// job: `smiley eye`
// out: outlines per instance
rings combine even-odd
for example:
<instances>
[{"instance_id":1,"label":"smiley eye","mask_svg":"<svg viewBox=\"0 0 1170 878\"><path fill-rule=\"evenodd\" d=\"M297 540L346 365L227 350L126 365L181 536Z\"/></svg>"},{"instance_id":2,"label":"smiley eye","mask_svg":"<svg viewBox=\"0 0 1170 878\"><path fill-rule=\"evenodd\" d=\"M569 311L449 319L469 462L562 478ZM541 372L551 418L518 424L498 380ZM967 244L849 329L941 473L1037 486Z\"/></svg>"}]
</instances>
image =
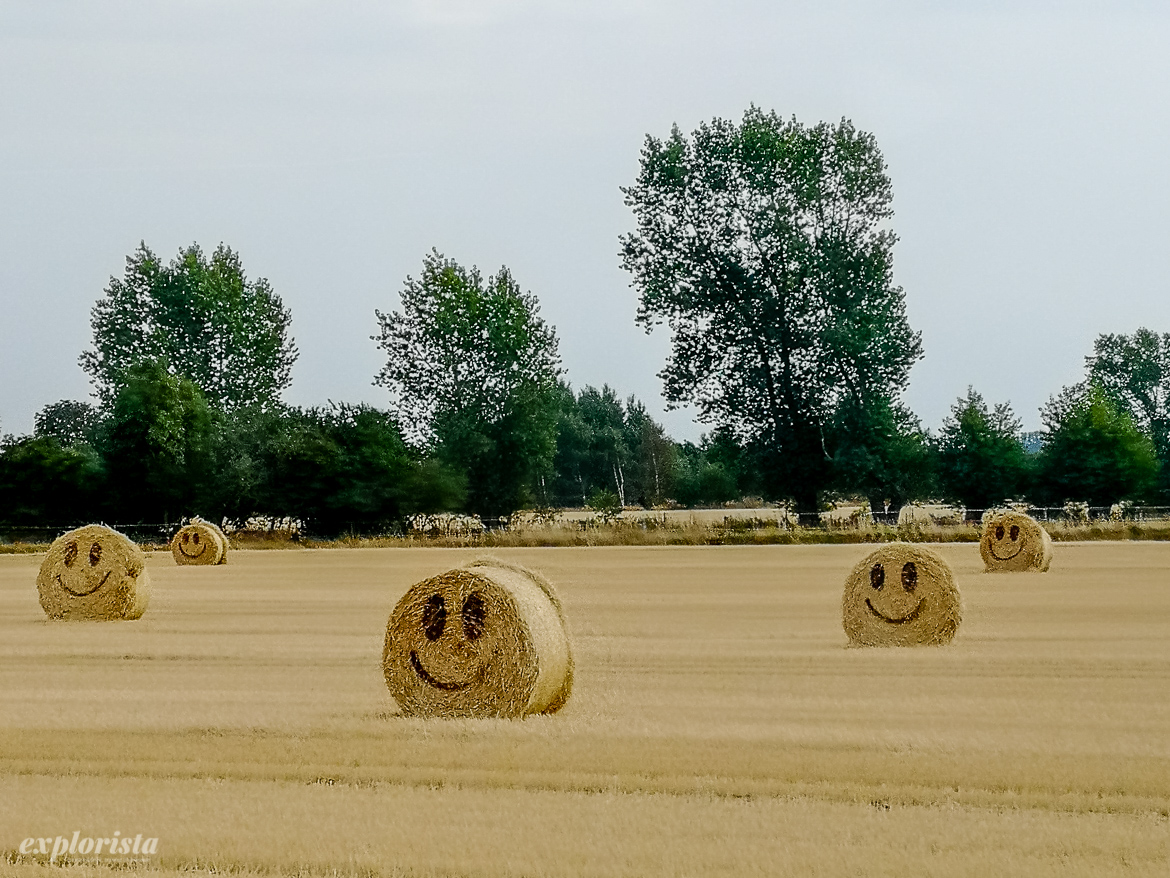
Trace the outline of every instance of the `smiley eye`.
<instances>
[{"instance_id":1,"label":"smiley eye","mask_svg":"<svg viewBox=\"0 0 1170 878\"><path fill-rule=\"evenodd\" d=\"M462 609L462 618L464 634L468 640L473 641L479 638L483 633L486 614L486 606L481 594L473 593L466 600Z\"/></svg>"},{"instance_id":2,"label":"smiley eye","mask_svg":"<svg viewBox=\"0 0 1170 878\"><path fill-rule=\"evenodd\" d=\"M192 534L192 542L197 545L199 544L199 535L197 532Z\"/></svg>"},{"instance_id":3,"label":"smiley eye","mask_svg":"<svg viewBox=\"0 0 1170 878\"><path fill-rule=\"evenodd\" d=\"M997 526L995 533L995 537L997 541L1003 539L1005 532L1003 526Z\"/></svg>"},{"instance_id":4,"label":"smiley eye","mask_svg":"<svg viewBox=\"0 0 1170 878\"><path fill-rule=\"evenodd\" d=\"M100 561L102 553L102 546L96 542L92 544L89 554L89 560L90 566L96 566Z\"/></svg>"},{"instance_id":5,"label":"smiley eye","mask_svg":"<svg viewBox=\"0 0 1170 878\"><path fill-rule=\"evenodd\" d=\"M916 589L918 578L918 574L916 566L914 562L908 560L903 567L901 577L903 588L908 592L912 592Z\"/></svg>"},{"instance_id":6,"label":"smiley eye","mask_svg":"<svg viewBox=\"0 0 1170 878\"><path fill-rule=\"evenodd\" d=\"M77 543L74 541L68 544L64 553L64 562L67 567L71 567L76 559L78 554L78 548Z\"/></svg>"},{"instance_id":7,"label":"smiley eye","mask_svg":"<svg viewBox=\"0 0 1170 878\"><path fill-rule=\"evenodd\" d=\"M446 615L445 603L442 596L436 594L429 598L423 610L422 621L424 632L429 640L434 641L441 637L445 627Z\"/></svg>"},{"instance_id":8,"label":"smiley eye","mask_svg":"<svg viewBox=\"0 0 1170 878\"><path fill-rule=\"evenodd\" d=\"M881 564L877 564L870 570L870 579L871 585L875 590L879 590L883 587L885 579L884 568Z\"/></svg>"},{"instance_id":9,"label":"smiley eye","mask_svg":"<svg viewBox=\"0 0 1170 878\"><path fill-rule=\"evenodd\" d=\"M190 539L190 533L184 532L182 535L182 541L184 544L189 543Z\"/></svg>"},{"instance_id":10,"label":"smiley eye","mask_svg":"<svg viewBox=\"0 0 1170 878\"><path fill-rule=\"evenodd\" d=\"M1010 537L1012 541L1016 541L1018 538L1020 529L1018 525L1013 525L1010 529Z\"/></svg>"}]
</instances>

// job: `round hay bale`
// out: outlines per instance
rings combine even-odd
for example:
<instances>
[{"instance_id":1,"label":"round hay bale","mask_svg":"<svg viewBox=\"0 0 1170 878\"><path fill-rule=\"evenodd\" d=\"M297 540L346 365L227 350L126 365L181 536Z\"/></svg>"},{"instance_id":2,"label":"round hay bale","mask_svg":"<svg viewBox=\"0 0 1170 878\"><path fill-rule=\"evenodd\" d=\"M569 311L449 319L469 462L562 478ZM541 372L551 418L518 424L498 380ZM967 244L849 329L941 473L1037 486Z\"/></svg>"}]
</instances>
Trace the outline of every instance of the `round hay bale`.
<instances>
[{"instance_id":1,"label":"round hay bale","mask_svg":"<svg viewBox=\"0 0 1170 878\"><path fill-rule=\"evenodd\" d=\"M215 532L219 538L222 550L220 560L216 563L221 564L227 563L227 557L228 551L231 547L229 539L221 526L213 522L206 522Z\"/></svg>"},{"instance_id":2,"label":"round hay bale","mask_svg":"<svg viewBox=\"0 0 1170 878\"><path fill-rule=\"evenodd\" d=\"M124 535L103 525L87 525L62 535L52 543L39 571L37 585L41 605L50 619L91 620L137 619L143 615L150 598L150 579L142 549Z\"/></svg>"},{"instance_id":3,"label":"round hay bale","mask_svg":"<svg viewBox=\"0 0 1170 878\"><path fill-rule=\"evenodd\" d=\"M882 546L854 567L845 584L842 606L844 628L852 646L909 646L946 644L953 638L961 621L961 599L949 566L938 554L917 544L898 542Z\"/></svg>"},{"instance_id":4,"label":"round hay bale","mask_svg":"<svg viewBox=\"0 0 1170 878\"><path fill-rule=\"evenodd\" d=\"M980 551L987 572L1048 571L1052 560L1053 550L1051 538L1039 522L1024 513L1008 509L999 509L984 516L980 547Z\"/></svg>"},{"instance_id":5,"label":"round hay bale","mask_svg":"<svg viewBox=\"0 0 1170 878\"><path fill-rule=\"evenodd\" d=\"M561 604L551 584L537 573L496 559L485 558L414 584L397 604L388 620L382 662L387 685L405 716L518 717L534 713L552 713L560 709L571 694L573 662Z\"/></svg>"},{"instance_id":6,"label":"round hay bale","mask_svg":"<svg viewBox=\"0 0 1170 878\"><path fill-rule=\"evenodd\" d=\"M224 563L226 555L226 539L220 530L209 522L195 517L177 532L172 539L170 546L172 555L178 565L214 565Z\"/></svg>"}]
</instances>

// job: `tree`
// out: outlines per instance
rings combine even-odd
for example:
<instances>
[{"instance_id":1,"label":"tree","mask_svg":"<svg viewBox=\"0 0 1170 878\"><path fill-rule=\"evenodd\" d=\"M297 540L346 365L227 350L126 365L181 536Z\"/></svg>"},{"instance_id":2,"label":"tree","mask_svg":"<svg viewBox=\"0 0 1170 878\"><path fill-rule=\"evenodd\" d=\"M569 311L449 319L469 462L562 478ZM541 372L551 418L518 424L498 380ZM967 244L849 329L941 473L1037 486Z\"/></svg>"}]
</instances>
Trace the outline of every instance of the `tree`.
<instances>
[{"instance_id":1,"label":"tree","mask_svg":"<svg viewBox=\"0 0 1170 878\"><path fill-rule=\"evenodd\" d=\"M536 482L553 462L558 411L556 385L560 371L555 330L541 319L536 297L521 291L506 267L485 281L476 267L469 270L433 251L425 260L420 279L407 278L401 296L402 312L376 313L381 332L373 338L387 354L387 362L374 381L391 391L391 411L416 446L432 448L440 460L467 476L468 509L489 516L506 515L534 500Z\"/></svg>"},{"instance_id":2,"label":"tree","mask_svg":"<svg viewBox=\"0 0 1170 878\"><path fill-rule=\"evenodd\" d=\"M1042 501L1049 503L1062 503L1070 500L1087 502L1091 505L1104 506L1123 500L1141 500L1152 490L1158 475L1159 466L1152 441L1116 403L1096 384L1082 384L1067 388L1050 400L1041 413L1047 436L1039 458L1038 484Z\"/></svg>"},{"instance_id":3,"label":"tree","mask_svg":"<svg viewBox=\"0 0 1170 878\"><path fill-rule=\"evenodd\" d=\"M1170 412L1170 334L1159 334L1144 328L1140 328L1131 335L1117 334L1102 334L1094 341L1094 354L1086 358L1087 379L1101 388L1153 441L1161 465L1162 493L1170 493Z\"/></svg>"},{"instance_id":4,"label":"tree","mask_svg":"<svg viewBox=\"0 0 1170 878\"><path fill-rule=\"evenodd\" d=\"M131 369L148 362L161 362L174 375L193 381L214 408L224 410L253 405L277 405L279 393L289 385L297 351L288 333L292 316L264 278L247 281L238 255L222 243L208 260L195 243L181 252L169 265L164 265L144 243L128 258L124 278L111 277L103 299L99 299L92 311L94 349L81 353L81 367L90 374L102 403L108 406L126 385Z\"/></svg>"},{"instance_id":5,"label":"tree","mask_svg":"<svg viewBox=\"0 0 1170 878\"><path fill-rule=\"evenodd\" d=\"M122 521L156 522L175 521L184 516L206 512L211 481L213 415L198 387L192 381L172 375L161 361L139 364L128 371L125 385L112 402L107 432L101 448L109 474L108 485L115 513Z\"/></svg>"},{"instance_id":6,"label":"tree","mask_svg":"<svg viewBox=\"0 0 1170 878\"><path fill-rule=\"evenodd\" d=\"M622 260L641 296L637 320L649 330L666 321L672 333L672 350L662 376L668 402L696 404L701 419L724 427L760 450L769 492L791 496L803 511L816 510L817 495L832 475L824 432L844 400L863 412L889 403L905 389L910 366L922 355L920 336L907 325L903 291L892 284L893 233L881 226L891 215L891 185L874 138L845 121L808 127L751 107L740 125L717 119L698 128L689 140L675 127L666 142L647 136L636 184L622 190L637 219L637 232L622 236Z\"/></svg>"},{"instance_id":7,"label":"tree","mask_svg":"<svg viewBox=\"0 0 1170 878\"><path fill-rule=\"evenodd\" d=\"M965 397L960 397L952 407L950 416L943 422L938 441L940 487L945 498L974 509L987 509L1019 496L1025 491L1030 472L1030 462L1021 440L1022 424L1007 403L997 404L990 410L980 393L969 387Z\"/></svg>"},{"instance_id":8,"label":"tree","mask_svg":"<svg viewBox=\"0 0 1170 878\"><path fill-rule=\"evenodd\" d=\"M874 513L888 508L898 511L907 501L924 499L933 493L935 486L935 461L928 438L915 417L905 406L878 398L867 409L846 398L836 413L829 431L829 445L833 450L834 483L840 493L865 495Z\"/></svg>"},{"instance_id":9,"label":"tree","mask_svg":"<svg viewBox=\"0 0 1170 878\"><path fill-rule=\"evenodd\" d=\"M55 527L74 526L101 517L105 469L94 448L84 444L64 445L53 436L39 436L14 441L0 451L0 515L5 521L16 524Z\"/></svg>"},{"instance_id":10,"label":"tree","mask_svg":"<svg viewBox=\"0 0 1170 878\"><path fill-rule=\"evenodd\" d=\"M34 416L34 435L38 437L55 438L64 446L78 445L82 444L95 445L101 421L100 411L92 404L78 401L62 400L45 406Z\"/></svg>"}]
</instances>

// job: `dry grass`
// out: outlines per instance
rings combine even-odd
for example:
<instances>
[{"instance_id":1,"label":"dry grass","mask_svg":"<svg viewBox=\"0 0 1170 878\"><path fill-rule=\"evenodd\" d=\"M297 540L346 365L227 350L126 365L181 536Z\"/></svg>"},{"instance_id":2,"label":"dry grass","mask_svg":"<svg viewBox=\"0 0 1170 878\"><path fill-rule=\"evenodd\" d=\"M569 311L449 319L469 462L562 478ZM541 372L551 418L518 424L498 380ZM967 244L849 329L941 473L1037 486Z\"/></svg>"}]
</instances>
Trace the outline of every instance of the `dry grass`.
<instances>
[{"instance_id":1,"label":"dry grass","mask_svg":"<svg viewBox=\"0 0 1170 878\"><path fill-rule=\"evenodd\" d=\"M176 567L168 556L148 557L156 588L150 614L134 624L49 624L36 603L36 557L0 558L0 849L11 852L2 874L33 875L48 870L11 854L25 836L142 832L161 838L153 867L166 874L447 875L1166 875L1170 854L1170 545L1145 543L1059 545L1051 573L985 576L976 545L940 545L967 603L963 626L949 647L907 650L848 649L839 614L843 576L869 552L866 546L716 547L513 550L501 556L543 570L557 584L575 637L575 694L559 715L520 721L401 718L383 683L379 659L386 617L410 584L472 559L467 550L237 552L227 567ZM55 867L51 875L111 874L106 870Z\"/></svg>"}]
</instances>

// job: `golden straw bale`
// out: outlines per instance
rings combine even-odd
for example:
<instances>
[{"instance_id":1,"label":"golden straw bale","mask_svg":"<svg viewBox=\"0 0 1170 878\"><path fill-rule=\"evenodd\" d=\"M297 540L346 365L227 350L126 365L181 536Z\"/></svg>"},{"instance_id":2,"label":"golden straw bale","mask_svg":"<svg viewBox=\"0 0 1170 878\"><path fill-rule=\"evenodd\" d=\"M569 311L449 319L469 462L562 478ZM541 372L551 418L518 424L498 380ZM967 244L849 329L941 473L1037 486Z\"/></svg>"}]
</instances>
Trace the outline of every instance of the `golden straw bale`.
<instances>
[{"instance_id":1,"label":"golden straw bale","mask_svg":"<svg viewBox=\"0 0 1170 878\"><path fill-rule=\"evenodd\" d=\"M215 526L199 518L194 518L173 536L170 546L172 555L178 565L214 565L223 563L226 553L226 540Z\"/></svg>"},{"instance_id":2,"label":"golden straw bale","mask_svg":"<svg viewBox=\"0 0 1170 878\"><path fill-rule=\"evenodd\" d=\"M229 539L221 526L213 522L204 522L214 530L219 539L222 550L218 564L226 564L228 551L231 547Z\"/></svg>"},{"instance_id":3,"label":"golden straw bale","mask_svg":"<svg viewBox=\"0 0 1170 878\"><path fill-rule=\"evenodd\" d=\"M1033 518L1021 512L1008 509L998 509L984 515L980 546L980 552L988 572L1048 571L1053 557L1052 541L1046 530Z\"/></svg>"},{"instance_id":4,"label":"golden straw bale","mask_svg":"<svg viewBox=\"0 0 1170 878\"><path fill-rule=\"evenodd\" d=\"M962 609L960 595L948 564L935 552L917 544L898 542L883 545L854 567L845 584L842 606L844 628L852 646L909 646L946 644L953 638L961 621Z\"/></svg>"},{"instance_id":5,"label":"golden straw bale","mask_svg":"<svg viewBox=\"0 0 1170 878\"><path fill-rule=\"evenodd\" d=\"M151 584L142 549L124 535L103 525L87 525L64 534L52 543L39 571L37 586L41 605L50 619L83 620L137 619L142 616L149 601Z\"/></svg>"},{"instance_id":6,"label":"golden straw bale","mask_svg":"<svg viewBox=\"0 0 1170 878\"><path fill-rule=\"evenodd\" d=\"M383 653L383 670L388 688L406 716L518 717L534 713L553 713L562 707L572 690L573 662L562 607L552 584L533 571L492 558L481 558L463 567L451 570L413 585L400 600L388 620Z\"/></svg>"}]
</instances>

